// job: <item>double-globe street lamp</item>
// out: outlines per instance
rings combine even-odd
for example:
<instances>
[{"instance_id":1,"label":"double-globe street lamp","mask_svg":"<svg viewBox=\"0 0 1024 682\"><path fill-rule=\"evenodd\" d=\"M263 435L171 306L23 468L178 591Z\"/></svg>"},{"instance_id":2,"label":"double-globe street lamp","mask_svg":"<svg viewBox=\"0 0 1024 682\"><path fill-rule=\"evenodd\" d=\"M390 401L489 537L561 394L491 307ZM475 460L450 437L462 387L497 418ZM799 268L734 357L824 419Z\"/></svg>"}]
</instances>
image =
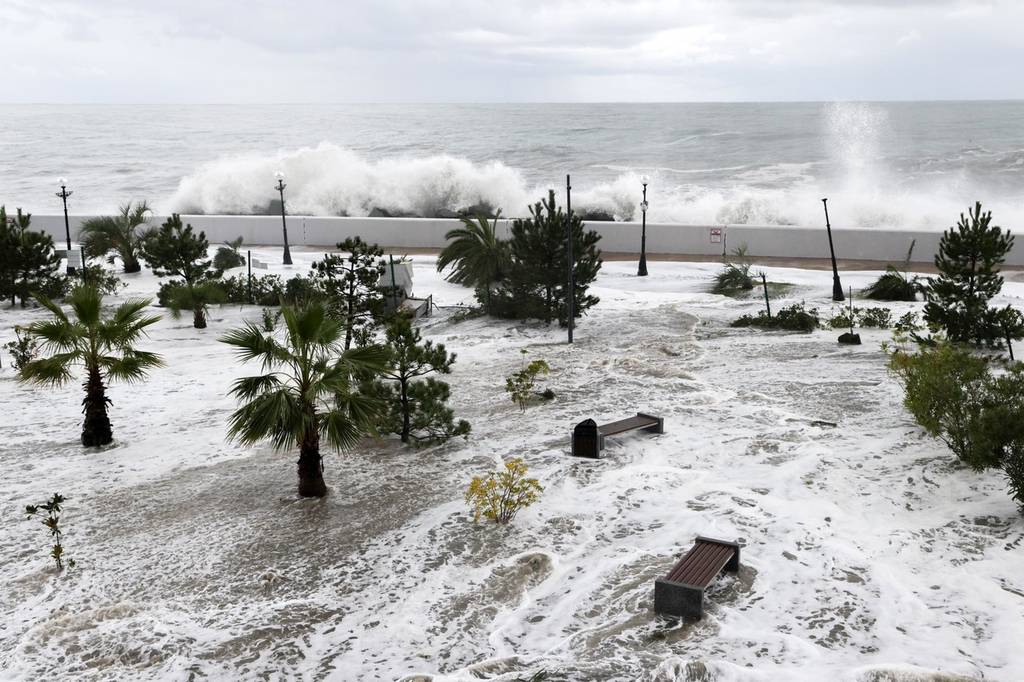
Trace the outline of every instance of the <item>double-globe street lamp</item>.
<instances>
[{"instance_id":1,"label":"double-globe street lamp","mask_svg":"<svg viewBox=\"0 0 1024 682\"><path fill-rule=\"evenodd\" d=\"M283 172L279 171L274 174L277 181L276 189L279 191L280 199L284 247L283 260L283 264L288 265L292 264L287 232L285 204L283 193L286 186L284 182L284 176Z\"/></svg>"},{"instance_id":2,"label":"double-globe street lamp","mask_svg":"<svg viewBox=\"0 0 1024 682\"><path fill-rule=\"evenodd\" d=\"M67 181L64 177L58 179L61 191L56 193L56 196L62 199L66 234L67 264L66 274L75 274L75 269L71 264L71 245L69 223L67 203L67 198L73 194L73 191L67 191Z\"/></svg>"},{"instance_id":3,"label":"double-globe street lamp","mask_svg":"<svg viewBox=\"0 0 1024 682\"><path fill-rule=\"evenodd\" d=\"M642 215L641 251L637 276L648 276L646 256L646 213L648 209L648 203L646 197L647 187L649 180L648 176L644 175L641 178L643 190L643 198L640 204Z\"/></svg>"}]
</instances>

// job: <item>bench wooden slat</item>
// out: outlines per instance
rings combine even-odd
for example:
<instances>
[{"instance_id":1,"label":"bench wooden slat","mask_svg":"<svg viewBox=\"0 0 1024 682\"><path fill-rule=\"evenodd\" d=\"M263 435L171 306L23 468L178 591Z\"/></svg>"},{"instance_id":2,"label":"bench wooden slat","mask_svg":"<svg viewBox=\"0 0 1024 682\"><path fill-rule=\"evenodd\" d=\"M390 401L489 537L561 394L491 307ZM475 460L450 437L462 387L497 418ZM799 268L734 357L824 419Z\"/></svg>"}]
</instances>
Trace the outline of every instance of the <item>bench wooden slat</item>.
<instances>
[{"instance_id":1,"label":"bench wooden slat","mask_svg":"<svg viewBox=\"0 0 1024 682\"><path fill-rule=\"evenodd\" d=\"M604 436L614 435L636 429L654 426L658 425L658 420L647 417L636 416L603 425L598 426L600 434Z\"/></svg>"},{"instance_id":2,"label":"bench wooden slat","mask_svg":"<svg viewBox=\"0 0 1024 682\"><path fill-rule=\"evenodd\" d=\"M723 546L707 546L707 549L697 560L687 563L685 559L681 562L682 570L677 580L679 582L704 588L715 578L732 556L732 550Z\"/></svg>"}]
</instances>

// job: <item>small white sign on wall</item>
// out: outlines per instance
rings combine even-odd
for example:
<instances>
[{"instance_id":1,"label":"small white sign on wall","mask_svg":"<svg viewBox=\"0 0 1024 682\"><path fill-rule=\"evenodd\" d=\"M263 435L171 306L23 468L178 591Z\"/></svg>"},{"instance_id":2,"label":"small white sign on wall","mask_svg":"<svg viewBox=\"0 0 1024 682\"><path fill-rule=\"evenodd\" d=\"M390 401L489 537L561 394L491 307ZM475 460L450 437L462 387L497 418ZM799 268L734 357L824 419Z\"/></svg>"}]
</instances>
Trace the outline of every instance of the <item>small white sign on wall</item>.
<instances>
[{"instance_id":1,"label":"small white sign on wall","mask_svg":"<svg viewBox=\"0 0 1024 682\"><path fill-rule=\"evenodd\" d=\"M723 232L723 228L719 227L711 227L709 232L710 236L710 243L722 243Z\"/></svg>"}]
</instances>

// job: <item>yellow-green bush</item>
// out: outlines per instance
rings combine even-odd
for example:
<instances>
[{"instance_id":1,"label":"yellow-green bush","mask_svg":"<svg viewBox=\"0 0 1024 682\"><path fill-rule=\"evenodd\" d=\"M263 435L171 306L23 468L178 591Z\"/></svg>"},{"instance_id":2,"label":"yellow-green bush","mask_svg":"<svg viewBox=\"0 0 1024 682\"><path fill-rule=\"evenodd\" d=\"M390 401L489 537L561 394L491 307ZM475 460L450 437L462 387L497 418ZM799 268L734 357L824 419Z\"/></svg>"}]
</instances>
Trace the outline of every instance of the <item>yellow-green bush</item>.
<instances>
[{"instance_id":1,"label":"yellow-green bush","mask_svg":"<svg viewBox=\"0 0 1024 682\"><path fill-rule=\"evenodd\" d=\"M535 502L543 490L537 479L527 477L528 467L521 458L514 458L504 463L504 469L481 476L474 477L465 495L466 502L473 508L474 522L484 518L500 523L509 523L519 511Z\"/></svg>"}]
</instances>

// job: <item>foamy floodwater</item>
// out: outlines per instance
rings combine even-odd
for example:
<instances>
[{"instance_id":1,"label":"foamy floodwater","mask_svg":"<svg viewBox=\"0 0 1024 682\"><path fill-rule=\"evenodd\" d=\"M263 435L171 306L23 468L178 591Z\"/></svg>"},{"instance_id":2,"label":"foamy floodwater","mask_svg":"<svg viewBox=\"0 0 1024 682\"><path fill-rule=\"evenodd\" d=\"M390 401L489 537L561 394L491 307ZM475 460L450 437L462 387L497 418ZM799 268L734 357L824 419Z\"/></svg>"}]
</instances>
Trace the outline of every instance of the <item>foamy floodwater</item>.
<instances>
[{"instance_id":1,"label":"foamy floodwater","mask_svg":"<svg viewBox=\"0 0 1024 682\"><path fill-rule=\"evenodd\" d=\"M456 412L473 423L471 439L417 452L383 440L326 460L331 495L321 501L294 496L294 455L224 443L229 382L243 372L215 336L258 310L227 307L213 311L209 330L195 331L186 320L160 322L147 346L165 353L169 365L140 388L112 390L115 446L89 453L77 446L78 387L49 391L15 385L8 367L0 375L4 435L0 583L0 667L10 679L104 679L517 680L545 670L551 680L1012 680L1024 678L1024 579L1019 569L1024 527L999 475L964 470L940 444L922 435L905 413L878 346L887 333L862 330L863 347L839 348L832 332L785 336L729 329L726 322L758 305L702 293L715 266L654 262L645 281L632 276L633 263L607 263L596 288L603 301L580 325L572 348L556 328L476 319L452 324L447 310L425 323L423 332L459 355L451 380ZM700 623L682 624L653 614L653 584L699 534L744 541L742 570L714 582ZM473 523L461 496L469 480L510 456L522 456L545 487L543 497L507 527ZM601 461L579 461L567 456L570 427L583 418L614 419L639 410L665 416L667 434L611 438ZM58 577L48 568L43 530L18 514L56 489L68 496L66 548L80 565ZM521 365L521 348L550 362L556 400L521 413L503 391L503 377ZM795 283L790 298L829 309L830 273L769 268L771 279ZM466 291L438 280L430 258L415 258L416 288L447 306L468 298ZM41 315L2 309L3 342L12 323ZM152 277L134 278L129 292L153 292ZM844 284L864 285L873 273L844 273ZM1007 284L1008 301L1024 295L1024 285ZM297 252L297 271L316 256Z\"/></svg>"}]
</instances>

